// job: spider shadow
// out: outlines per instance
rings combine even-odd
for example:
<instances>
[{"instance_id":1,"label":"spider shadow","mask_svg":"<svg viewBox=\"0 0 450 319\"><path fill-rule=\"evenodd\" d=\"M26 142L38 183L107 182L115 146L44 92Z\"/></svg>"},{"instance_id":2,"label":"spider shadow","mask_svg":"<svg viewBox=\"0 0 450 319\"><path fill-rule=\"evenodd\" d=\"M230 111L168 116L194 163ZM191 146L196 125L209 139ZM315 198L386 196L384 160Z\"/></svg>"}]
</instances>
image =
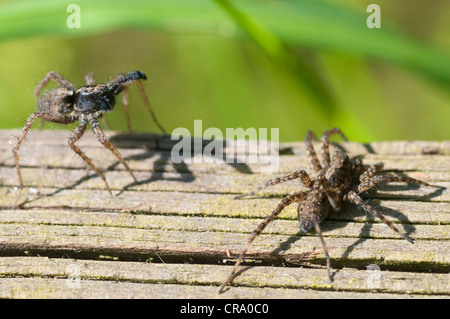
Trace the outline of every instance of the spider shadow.
<instances>
[{"instance_id":1,"label":"spider shadow","mask_svg":"<svg viewBox=\"0 0 450 319\"><path fill-rule=\"evenodd\" d=\"M33 199L26 199L20 203L17 204L17 207L21 208L26 204L31 203L40 199L48 197L52 197L60 193L65 190L70 189L74 189L78 186L91 179L92 178L98 177L98 175L94 173L90 173L89 175L86 175L79 179L71 185L69 186L57 188L56 190L50 193L40 196L37 197Z\"/></svg>"},{"instance_id":2,"label":"spider shadow","mask_svg":"<svg viewBox=\"0 0 450 319\"><path fill-rule=\"evenodd\" d=\"M173 154L172 149L178 142L172 140L170 136L164 136L155 142L157 144L152 147L146 147L146 151L140 154L134 155L124 158L125 161L134 160L145 160L151 158L152 151L160 156L155 163L158 167L149 178L137 182L133 182L123 187L119 194L134 186L147 184L159 180L172 181L176 181L185 183L189 183L195 181L195 176L186 163L195 163L194 157L199 156L208 157L214 161L227 164L239 172L246 174L252 174L250 167L245 162L241 162L237 156L230 156L230 153L226 151L226 140L219 141L214 139L214 153L208 147L208 152L204 151L213 140L194 137L189 138L183 142L186 149L191 151L188 154L180 156L181 160L174 161L173 156L177 156L181 154ZM170 171L165 168L172 164L173 169L181 176L169 178L163 176L163 172ZM110 139L117 144L129 138L129 134L117 134ZM107 170L112 170L121 163L118 161L108 167ZM134 140L134 144L139 147L139 145Z\"/></svg>"},{"instance_id":3,"label":"spider shadow","mask_svg":"<svg viewBox=\"0 0 450 319\"><path fill-rule=\"evenodd\" d=\"M229 149L227 152L227 140L213 139L208 139L196 137L185 137L181 140L175 139L168 135L160 136L156 136L156 140L153 140L154 144L149 143L139 135L129 134L117 134L111 137L111 142L123 148L127 148L127 141L133 137L133 147L144 148L148 151L160 151L163 155L160 161L168 164L172 159L172 164L178 172L193 173L188 170L186 163L190 163L195 156L202 156L216 161L225 163L242 173L248 174L252 173L250 168L246 163L241 161L239 157L234 154L230 154ZM173 147L182 142L183 155L173 152ZM179 156L177 163L181 159L179 166L173 161L172 156ZM109 168L115 168L112 164ZM214 143L211 148L212 141ZM183 153L186 149L186 154ZM246 154L238 154L241 155L248 155ZM118 162L113 165L118 165Z\"/></svg>"},{"instance_id":4,"label":"spider shadow","mask_svg":"<svg viewBox=\"0 0 450 319\"><path fill-rule=\"evenodd\" d=\"M155 167L150 177L146 179L135 182L134 181L124 186L116 195L117 196L135 186L148 184L160 180L190 183L195 180L195 176L185 161L175 163L172 158L171 148L177 143L171 140L169 136L159 136L152 134L142 134L138 135L131 133L113 135L109 140L116 147L124 148L143 149L141 153L124 157L125 162L132 161L142 161L151 159L156 156L160 156L155 161ZM206 146L212 141L207 139L195 138L188 139L193 151L189 154L191 159L198 155L209 156L226 164L241 173L250 174L253 172L248 165L240 160L238 156L225 151L226 145L226 139L220 145L216 141L215 146L214 153L210 154L204 152ZM75 181L71 185L57 189L53 192L45 195L45 197L50 197L58 194L67 189L74 189L93 178L98 178L97 174L91 172ZM122 164L117 160L103 171L112 171ZM179 176L175 177L170 177L164 176L164 172L171 172L170 165ZM24 205L37 199L23 201L20 205ZM195 147L195 145L201 145L201 148ZM157 139L155 142L155 135Z\"/></svg>"},{"instance_id":5,"label":"spider shadow","mask_svg":"<svg viewBox=\"0 0 450 319\"><path fill-rule=\"evenodd\" d=\"M195 176L188 166L185 162L175 163L170 163L171 157L169 152L153 152L149 150L139 154L135 155L124 158L125 161L134 160L146 160L151 158L155 155L159 155L159 157L154 164L158 166L158 168L152 172L150 177L146 179L140 180L137 182L132 182L124 186L116 195L119 196L125 191L134 186L149 184L156 181L162 180L167 181L187 183L191 183L195 180ZM166 169L171 164L173 168L178 175L179 176L173 177L168 177L164 176ZM116 162L108 167L107 170L113 170L118 165L122 163Z\"/></svg>"},{"instance_id":6,"label":"spider shadow","mask_svg":"<svg viewBox=\"0 0 450 319\"><path fill-rule=\"evenodd\" d=\"M141 153L123 157L125 162L134 161L142 161L151 159L158 156L155 160L155 165L158 169L152 171L149 178L135 182L131 182L123 187L115 196L119 196L125 191L129 190L131 187L150 183L158 180L175 181L186 183L192 183L195 179L194 174L184 162L178 163L171 163L170 158L170 152L168 152L161 150L149 148L146 145L147 141L142 141L142 143L137 143L134 140L133 147L127 147L130 148L139 148L143 150ZM90 173L87 175L82 177L69 186L56 190L56 191L46 195L47 196L54 196L66 189L73 189L93 178L98 178L99 176L95 173ZM123 142L125 137L129 138L130 134L123 135L119 134L114 136L109 141L114 144L119 144L121 148L126 148ZM175 171L180 176L167 178L162 175L166 172L169 165L171 165ZM122 164L118 159L117 161L107 167L104 171L113 171ZM119 142L115 141L115 136ZM127 173L124 169L123 172Z\"/></svg>"},{"instance_id":7,"label":"spider shadow","mask_svg":"<svg viewBox=\"0 0 450 319\"><path fill-rule=\"evenodd\" d=\"M141 138L138 142L134 141L131 147L124 143L125 139L135 135L133 134L117 134L110 139L110 142L114 145L119 144L121 148L135 148L137 147L143 149L142 153L124 157L125 162L132 160L146 160L159 155L159 159L155 159L157 163L163 166L156 171L152 172L152 176L149 178L141 181L129 183L114 196L118 196L133 186L145 184L162 179L189 183L195 180L194 174L189 169L187 165L183 162L179 163L172 163L175 171L181 174L181 176L176 178L167 178L162 176L166 166L170 164L170 153L153 149L148 149L147 145L149 144L147 140ZM68 186L58 188L54 191L43 196L31 200L27 199L18 205L19 207L43 197L51 197L57 195L65 190L73 189L94 178L100 178L95 172L89 172L88 174L80 178ZM103 171L111 171L122 164L117 160ZM117 142L115 138L115 137L117 137Z\"/></svg>"},{"instance_id":8,"label":"spider shadow","mask_svg":"<svg viewBox=\"0 0 450 319\"><path fill-rule=\"evenodd\" d=\"M389 227L383 223L373 216L368 214L363 208L353 205L357 209L354 211L353 218L347 222L352 222L356 216L356 218L365 217L362 221L363 225L358 235L358 239L354 243L347 247L342 255L341 259L348 259L351 253L355 248L363 243L369 239L374 238L371 234L374 223L379 223L383 225L387 228ZM411 221L405 214L398 210L382 206L380 206L380 199L366 199L370 205L382 214L382 215L391 217L391 221L398 222L395 226L405 233L408 237L415 232L416 228ZM391 230L393 237L395 236L395 232ZM399 236L398 239L402 239Z\"/></svg>"},{"instance_id":9,"label":"spider shadow","mask_svg":"<svg viewBox=\"0 0 450 319\"><path fill-rule=\"evenodd\" d=\"M329 142L330 145L332 145L341 151L347 154L349 153L345 147L341 144L337 142ZM371 145L367 143L363 143L362 145L366 150L368 154L377 154ZM359 158L363 157L363 155L357 155L359 156L355 156L351 159Z\"/></svg>"}]
</instances>

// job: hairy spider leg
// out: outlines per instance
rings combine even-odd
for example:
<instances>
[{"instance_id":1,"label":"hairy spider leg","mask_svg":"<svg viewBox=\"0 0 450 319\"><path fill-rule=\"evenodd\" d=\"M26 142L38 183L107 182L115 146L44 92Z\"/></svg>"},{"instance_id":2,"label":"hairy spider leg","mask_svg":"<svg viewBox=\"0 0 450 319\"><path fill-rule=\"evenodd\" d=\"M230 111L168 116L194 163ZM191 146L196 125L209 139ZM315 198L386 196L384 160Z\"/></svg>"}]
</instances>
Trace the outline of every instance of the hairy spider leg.
<instances>
[{"instance_id":1,"label":"hairy spider leg","mask_svg":"<svg viewBox=\"0 0 450 319\"><path fill-rule=\"evenodd\" d=\"M325 177L325 176L321 175L316 179L316 183L314 184L314 188L313 188L316 193L319 191L319 188L321 185L332 207L335 212L339 212L341 209L341 201L339 198L338 193L336 190Z\"/></svg>"},{"instance_id":2,"label":"hairy spider leg","mask_svg":"<svg viewBox=\"0 0 450 319\"><path fill-rule=\"evenodd\" d=\"M92 117L91 119L90 117L90 122L92 129L100 143L114 154L124 166L130 174L137 184L137 180L135 176L131 170L128 165L117 150L107 139L96 118Z\"/></svg>"},{"instance_id":3,"label":"hairy spider leg","mask_svg":"<svg viewBox=\"0 0 450 319\"><path fill-rule=\"evenodd\" d=\"M390 227L393 231L397 233L411 244L413 243L412 239L405 234L401 232L389 221L379 212L374 208L362 200L362 198L354 191L352 190L348 192L347 196L347 200L352 203L363 208L365 211L378 218Z\"/></svg>"},{"instance_id":4,"label":"hairy spider leg","mask_svg":"<svg viewBox=\"0 0 450 319\"><path fill-rule=\"evenodd\" d=\"M123 84L129 84L138 80L142 79L146 80L147 78L145 74L143 72L139 71L133 71L126 75L122 74L120 74L114 79L106 84L109 89L116 95L120 93L123 89L124 88Z\"/></svg>"},{"instance_id":5,"label":"hairy spider leg","mask_svg":"<svg viewBox=\"0 0 450 319\"><path fill-rule=\"evenodd\" d=\"M317 140L317 138L313 131L308 131L305 138L305 146L307 154L311 162L313 169L317 172L318 172L322 169L322 165L321 165L313 146L312 141L312 139Z\"/></svg>"},{"instance_id":6,"label":"hairy spider leg","mask_svg":"<svg viewBox=\"0 0 450 319\"><path fill-rule=\"evenodd\" d=\"M23 182L21 174L19 162L18 155L17 153L20 147L20 146L36 118L38 118L41 116L39 112L34 112L28 119L22 131L21 137L18 140L16 144L13 148L12 150L15 161L17 171L20 185L20 188L19 193L14 203L13 209L15 209L20 198L23 190Z\"/></svg>"},{"instance_id":7,"label":"hairy spider leg","mask_svg":"<svg viewBox=\"0 0 450 319\"><path fill-rule=\"evenodd\" d=\"M123 90L122 100L124 108L127 126L128 130L130 133L132 132L131 123L129 112L129 96L128 87L125 87Z\"/></svg>"},{"instance_id":8,"label":"hairy spider leg","mask_svg":"<svg viewBox=\"0 0 450 319\"><path fill-rule=\"evenodd\" d=\"M63 77L62 75L54 71L50 71L45 75L43 79L34 90L34 94L36 98L36 100L39 100L39 96L42 90L47 83L51 80L53 80L62 87L66 88L70 90L76 91L76 86Z\"/></svg>"},{"instance_id":9,"label":"hairy spider leg","mask_svg":"<svg viewBox=\"0 0 450 319\"><path fill-rule=\"evenodd\" d=\"M127 127L129 132L132 133L131 122L129 114L129 98L128 85L131 83L123 83L120 88L121 89L116 89L115 96L123 91L122 101L123 103L124 108ZM106 84L106 86L111 87L112 84L117 81L121 78L125 76L125 74L121 73L120 74ZM111 129L110 125L107 123L107 119L106 114L103 114L103 121L109 130L110 129Z\"/></svg>"},{"instance_id":10,"label":"hairy spider leg","mask_svg":"<svg viewBox=\"0 0 450 319\"><path fill-rule=\"evenodd\" d=\"M344 134L343 134L339 128L335 128L324 132L321 138L321 150L323 165L326 166L330 165L330 158L329 143L329 139L332 135L339 134L342 138L344 141L348 141Z\"/></svg>"},{"instance_id":11,"label":"hairy spider leg","mask_svg":"<svg viewBox=\"0 0 450 319\"><path fill-rule=\"evenodd\" d=\"M141 80L136 81L136 83L137 85L142 98L144 101L147 108L151 115L154 122L159 128L162 132L163 134L167 134L166 133L165 129L161 126L157 119L155 114L152 108L149 100L147 95L144 90L143 85Z\"/></svg>"},{"instance_id":12,"label":"hairy spider leg","mask_svg":"<svg viewBox=\"0 0 450 319\"><path fill-rule=\"evenodd\" d=\"M238 259L233 268L231 273L227 279L221 287L219 291L221 293L226 286L230 283L234 276L239 266L243 260L245 254L254 240L259 236L269 223L273 221L286 207L295 202L299 202L306 196L306 192L297 192L293 194L284 197L275 210L254 230L245 247L242 251Z\"/></svg>"},{"instance_id":13,"label":"hairy spider leg","mask_svg":"<svg viewBox=\"0 0 450 319\"><path fill-rule=\"evenodd\" d=\"M381 163L374 164L370 166L360 175L359 180L359 181L363 183L365 182L374 176L375 176L376 173L383 170L384 166L384 164L380 162Z\"/></svg>"},{"instance_id":14,"label":"hairy spider leg","mask_svg":"<svg viewBox=\"0 0 450 319\"><path fill-rule=\"evenodd\" d=\"M404 176L382 175L376 175L371 178L366 180L357 187L357 190L359 194L370 190L380 183L399 182L409 183L413 183L422 185L432 187L440 188L440 186L431 185L425 182L412 178Z\"/></svg>"},{"instance_id":15,"label":"hairy spider leg","mask_svg":"<svg viewBox=\"0 0 450 319\"><path fill-rule=\"evenodd\" d=\"M262 185L258 187L249 193L236 196L234 199L237 199L248 196L252 196L259 192L260 191L270 186L285 182L299 178L304 186L310 188L313 184L310 177L304 170L300 170L288 175L282 177L278 177L267 181Z\"/></svg>"},{"instance_id":16,"label":"hairy spider leg","mask_svg":"<svg viewBox=\"0 0 450 319\"><path fill-rule=\"evenodd\" d=\"M104 176L96 167L93 163L81 150L76 144L75 146L75 142L79 140L84 133L86 129L88 122L86 118L82 116L78 125L69 139L68 142L69 145L76 154L77 154L92 168L103 180L109 193L112 195L111 189L110 188Z\"/></svg>"},{"instance_id":17,"label":"hairy spider leg","mask_svg":"<svg viewBox=\"0 0 450 319\"><path fill-rule=\"evenodd\" d=\"M311 219L321 242L326 259L327 270L328 276L329 281L332 282L331 269L331 264L328 250L320 228L319 223L318 217L320 214L320 212L316 210L324 209L326 208L321 208L318 202L320 187L322 187L325 192L327 196L328 200L335 211L339 211L341 207L339 199L334 189L325 177L322 175L315 180L312 192L313 192L314 203L313 204L314 209L311 214Z\"/></svg>"},{"instance_id":18,"label":"hairy spider leg","mask_svg":"<svg viewBox=\"0 0 450 319\"><path fill-rule=\"evenodd\" d=\"M329 253L319 225L317 218L312 218L313 223L317 233L321 242L326 259L327 271L329 281L332 282L331 267L331 265Z\"/></svg>"},{"instance_id":19,"label":"hairy spider leg","mask_svg":"<svg viewBox=\"0 0 450 319\"><path fill-rule=\"evenodd\" d=\"M147 78L143 72L135 71L128 74L129 75L120 74L115 78L106 84L109 88L114 90L114 94L117 95L123 91L123 101L128 129L131 133L131 127L129 115L129 110L128 87L131 83L135 82L138 87L139 92L151 116L153 121L164 134L166 134L165 130L159 123L151 105L147 95L145 92L141 79L147 80ZM141 73L130 76L131 74L137 72ZM134 80L125 80L128 77ZM119 83L119 85L116 84Z\"/></svg>"}]
</instances>

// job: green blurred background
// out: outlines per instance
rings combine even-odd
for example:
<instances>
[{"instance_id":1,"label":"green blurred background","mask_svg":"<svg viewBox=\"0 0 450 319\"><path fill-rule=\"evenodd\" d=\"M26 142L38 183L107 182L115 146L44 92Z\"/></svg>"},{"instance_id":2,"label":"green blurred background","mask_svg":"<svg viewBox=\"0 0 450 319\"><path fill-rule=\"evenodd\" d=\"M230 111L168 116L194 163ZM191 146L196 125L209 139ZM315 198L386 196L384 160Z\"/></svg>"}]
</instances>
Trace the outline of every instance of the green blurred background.
<instances>
[{"instance_id":1,"label":"green blurred background","mask_svg":"<svg viewBox=\"0 0 450 319\"><path fill-rule=\"evenodd\" d=\"M169 133L176 127L185 127L193 132L194 119L203 119L203 130L209 127L228 128L280 128L280 141L302 140L307 130L311 129L318 133L335 126L341 127L351 140L366 142L376 140L444 140L450 137L450 1L446 0L302 0L178 0L142 1L108 0L18 0L10 1L0 0L0 128L21 128L29 115L35 111L34 88L48 71L55 70L80 87L87 72L93 72L97 82L105 82L120 72L143 70L149 78L145 83L145 88L160 121ZM131 121L134 131L158 132L140 98L137 88L130 88ZM381 8L381 29L369 29L366 25L367 5L376 2ZM81 7L81 29L69 29L65 23L70 14L65 10L73 2ZM112 129L126 131L126 123L120 98L115 111L108 116ZM69 129L61 125L46 124L46 128Z\"/></svg>"}]
</instances>

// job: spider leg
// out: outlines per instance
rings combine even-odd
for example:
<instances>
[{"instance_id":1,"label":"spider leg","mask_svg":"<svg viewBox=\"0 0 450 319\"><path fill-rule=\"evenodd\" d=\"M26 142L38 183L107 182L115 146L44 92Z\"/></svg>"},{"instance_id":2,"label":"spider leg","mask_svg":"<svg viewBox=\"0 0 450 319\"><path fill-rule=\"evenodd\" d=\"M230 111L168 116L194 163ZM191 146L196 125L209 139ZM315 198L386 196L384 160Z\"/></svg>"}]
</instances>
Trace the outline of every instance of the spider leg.
<instances>
[{"instance_id":1,"label":"spider leg","mask_svg":"<svg viewBox=\"0 0 450 319\"><path fill-rule=\"evenodd\" d=\"M39 101L39 96L42 90L47 83L51 80L53 80L58 84L63 87L74 91L76 90L76 86L67 80L61 75L58 73L54 71L49 71L51 72L47 73L43 79L38 85L35 89L34 92L37 101L38 99Z\"/></svg>"},{"instance_id":2,"label":"spider leg","mask_svg":"<svg viewBox=\"0 0 450 319\"><path fill-rule=\"evenodd\" d=\"M128 85L131 83L123 83L115 90L115 95L119 94L119 93L123 92L123 96L122 100L124 107L125 115L127 126L129 132L132 133L131 124L129 113L129 100ZM122 73L120 73L120 74L106 84L106 86L110 87L117 81L118 81L126 75ZM108 123L108 128L110 128ZM105 124L107 123L104 120ZM104 119L106 119L105 116Z\"/></svg>"},{"instance_id":3,"label":"spider leg","mask_svg":"<svg viewBox=\"0 0 450 319\"><path fill-rule=\"evenodd\" d=\"M319 223L316 218L313 218L312 220L317 233L322 244L323 249L326 259L327 268L328 278L331 283L333 280L331 274L331 266L329 253L320 228Z\"/></svg>"},{"instance_id":4,"label":"spider leg","mask_svg":"<svg viewBox=\"0 0 450 319\"><path fill-rule=\"evenodd\" d=\"M317 140L316 136L315 135L312 131L308 131L305 140L305 145L307 154L311 162L313 169L317 172L318 172L323 169L322 168L322 167L315 151L312 143L312 139Z\"/></svg>"},{"instance_id":5,"label":"spider leg","mask_svg":"<svg viewBox=\"0 0 450 319\"><path fill-rule=\"evenodd\" d=\"M394 231L410 243L412 244L413 242L411 238L410 238L405 234L401 232L389 221L379 212L374 208L364 201L361 198L356 192L352 191L350 191L347 195L347 199L348 201L361 207L367 212L376 217L377 217L386 224Z\"/></svg>"},{"instance_id":6,"label":"spider leg","mask_svg":"<svg viewBox=\"0 0 450 319\"><path fill-rule=\"evenodd\" d=\"M40 117L40 113L38 112L34 112L28 119L22 131L22 134L15 145L12 150L15 161L16 166L19 180L20 188L19 193L14 203L13 209L15 209L20 198L23 190L23 182L21 174L19 162L18 155L17 153L20 147L20 146L36 118Z\"/></svg>"},{"instance_id":7,"label":"spider leg","mask_svg":"<svg viewBox=\"0 0 450 319\"><path fill-rule=\"evenodd\" d=\"M106 138L103 131L100 126L96 118L92 117L91 119L90 117L90 122L92 129L100 143L108 149L115 155L128 171L137 184L137 180L135 176L131 170L128 165L117 150Z\"/></svg>"},{"instance_id":8,"label":"spider leg","mask_svg":"<svg viewBox=\"0 0 450 319\"><path fill-rule=\"evenodd\" d=\"M146 106L152 117L153 121L159 128L162 132L164 134L166 134L166 132L164 128L160 125L152 108L149 100L147 95L144 90L143 86L142 81L139 80L135 82L137 85L142 98L144 101Z\"/></svg>"},{"instance_id":9,"label":"spider leg","mask_svg":"<svg viewBox=\"0 0 450 319\"><path fill-rule=\"evenodd\" d=\"M250 192L249 193L236 196L234 199L237 199L248 196L252 196L259 192L260 191L270 186L274 185L299 178L304 186L306 187L310 187L314 184L309 176L304 170L300 170L288 175L282 177L278 177L267 181L262 185L258 187Z\"/></svg>"},{"instance_id":10,"label":"spider leg","mask_svg":"<svg viewBox=\"0 0 450 319\"><path fill-rule=\"evenodd\" d=\"M377 175L367 180L366 180L357 187L357 190L359 194L370 190L380 183L397 182L413 183L431 187L440 187L438 186L431 185L425 182L412 178L403 176L383 175Z\"/></svg>"},{"instance_id":11,"label":"spider leg","mask_svg":"<svg viewBox=\"0 0 450 319\"><path fill-rule=\"evenodd\" d=\"M123 90L123 96L122 100L124 108L126 120L128 130L131 134L132 130L131 127L131 123L129 113L129 96L128 89L126 86Z\"/></svg>"},{"instance_id":12,"label":"spider leg","mask_svg":"<svg viewBox=\"0 0 450 319\"><path fill-rule=\"evenodd\" d=\"M334 128L323 133L323 134L321 138L321 149L323 164L327 167L330 163L329 141L329 138L333 135L338 134L342 137L344 141L347 141L347 139L344 134L343 134L339 128Z\"/></svg>"},{"instance_id":13,"label":"spider leg","mask_svg":"<svg viewBox=\"0 0 450 319\"><path fill-rule=\"evenodd\" d=\"M380 162L381 163L374 164L372 165L366 170L361 174L359 179L362 183L367 181L374 176L375 176L376 173L383 170L384 164Z\"/></svg>"},{"instance_id":14,"label":"spider leg","mask_svg":"<svg viewBox=\"0 0 450 319\"><path fill-rule=\"evenodd\" d=\"M334 189L323 175L322 175L314 182L314 186L312 191L314 200L312 204L314 208L310 214L310 218L315 228L321 242L326 259L328 278L331 283L333 280L331 274L331 266L329 254L328 250L319 225L320 220L324 211L325 207L321 208L319 203L320 199L320 185L323 188L328 200L332 206L336 211L340 211L340 202L338 197ZM300 221L300 214L299 219Z\"/></svg>"},{"instance_id":15,"label":"spider leg","mask_svg":"<svg viewBox=\"0 0 450 319\"><path fill-rule=\"evenodd\" d=\"M231 282L239 266L243 260L245 254L254 240L260 235L267 225L275 219L286 207L295 202L299 202L306 196L306 192L298 192L287 196L282 200L274 211L254 230L245 247L242 251L238 259L233 268L231 273L227 279L221 287L219 291L221 293L226 286Z\"/></svg>"},{"instance_id":16,"label":"spider leg","mask_svg":"<svg viewBox=\"0 0 450 319\"><path fill-rule=\"evenodd\" d=\"M135 71L128 74L129 75L120 74L115 78L106 84L110 89L114 90L114 94L116 95L124 91L124 97L123 101L125 109L128 127L131 132L131 127L129 118L128 105L128 95L127 88L132 82L136 82L141 96L154 122L163 133L166 134L165 130L158 121L149 101L148 97L145 92L141 79L147 80L147 78L144 73L139 71Z\"/></svg>"},{"instance_id":17,"label":"spider leg","mask_svg":"<svg viewBox=\"0 0 450 319\"><path fill-rule=\"evenodd\" d=\"M108 87L112 87L112 86L115 82L120 81L121 78L125 77L125 74L123 73L119 73L116 77L106 83L107 88ZM120 90L116 93L118 94L122 91Z\"/></svg>"},{"instance_id":18,"label":"spider leg","mask_svg":"<svg viewBox=\"0 0 450 319\"><path fill-rule=\"evenodd\" d=\"M314 191L316 194L319 190L319 188L321 185L332 207L335 212L339 212L341 209L341 201L336 190L323 175L320 175L314 184Z\"/></svg>"},{"instance_id":19,"label":"spider leg","mask_svg":"<svg viewBox=\"0 0 450 319\"><path fill-rule=\"evenodd\" d=\"M84 133L86 129L88 121L82 116L80 120L79 124L74 131L71 137L69 138L68 143L72 150L76 153L95 171L103 180L109 193L112 195L111 189L110 188L104 176L96 167L93 163L81 150L76 144L75 146L75 142L79 140Z\"/></svg>"},{"instance_id":20,"label":"spider leg","mask_svg":"<svg viewBox=\"0 0 450 319\"><path fill-rule=\"evenodd\" d=\"M106 85L109 89L111 91L116 95L122 92L124 86L122 85L126 84L127 85L138 80L142 79L146 80L147 78L145 74L143 72L139 71L134 71L127 74L120 74L115 78L107 83Z\"/></svg>"}]
</instances>

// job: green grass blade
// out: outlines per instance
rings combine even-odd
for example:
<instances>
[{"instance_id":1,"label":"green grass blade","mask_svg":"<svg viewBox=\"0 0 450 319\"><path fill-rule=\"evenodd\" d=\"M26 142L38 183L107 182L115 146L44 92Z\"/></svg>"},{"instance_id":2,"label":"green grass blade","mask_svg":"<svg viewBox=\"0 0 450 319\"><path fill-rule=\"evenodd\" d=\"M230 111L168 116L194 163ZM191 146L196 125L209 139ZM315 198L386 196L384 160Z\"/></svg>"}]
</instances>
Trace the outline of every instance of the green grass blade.
<instances>
[{"instance_id":1,"label":"green grass blade","mask_svg":"<svg viewBox=\"0 0 450 319\"><path fill-rule=\"evenodd\" d=\"M390 63L411 69L448 83L450 82L450 53L416 40L392 28L383 20L381 29L368 29L365 22L369 13L356 11L334 1L319 0L273 1L238 1L239 8L266 33L256 32L252 36L264 35L258 42L267 44L266 50L279 52L278 40L286 44L322 50L339 51L362 55L386 61ZM75 2L80 6L82 17L80 29L69 29L66 25L68 3L58 0L16 0L0 2L0 41L43 35L83 35L92 33L109 31L119 28L141 28L180 32L217 33L220 26L230 18L211 2L203 1L163 0L136 0L131 2L124 0L79 0ZM268 33L274 35L269 39Z\"/></svg>"},{"instance_id":2,"label":"green grass blade","mask_svg":"<svg viewBox=\"0 0 450 319\"><path fill-rule=\"evenodd\" d=\"M299 82L299 86L303 87L305 91L310 93L311 97L324 114L330 112L334 112L334 103L330 93L324 84L323 80L318 77L316 72L306 63L300 58L296 56L289 51L280 39L251 18L250 16L242 12L227 0L214 0L224 11L228 13L235 23L239 26L258 44L274 63L284 68L284 70L293 74Z\"/></svg>"},{"instance_id":3,"label":"green grass blade","mask_svg":"<svg viewBox=\"0 0 450 319\"><path fill-rule=\"evenodd\" d=\"M240 7L269 30L280 39L289 45L302 46L323 51L338 51L361 55L385 61L391 64L407 68L418 72L423 76L431 77L445 83L450 83L450 52L415 39L399 31L386 20L383 15L383 8L381 8L382 25L381 29L369 29L366 24L366 20L369 15L365 10L357 11L335 1L319 0L297 0L295 1L279 1L275 2L259 1L245 1L239 2Z\"/></svg>"}]
</instances>

